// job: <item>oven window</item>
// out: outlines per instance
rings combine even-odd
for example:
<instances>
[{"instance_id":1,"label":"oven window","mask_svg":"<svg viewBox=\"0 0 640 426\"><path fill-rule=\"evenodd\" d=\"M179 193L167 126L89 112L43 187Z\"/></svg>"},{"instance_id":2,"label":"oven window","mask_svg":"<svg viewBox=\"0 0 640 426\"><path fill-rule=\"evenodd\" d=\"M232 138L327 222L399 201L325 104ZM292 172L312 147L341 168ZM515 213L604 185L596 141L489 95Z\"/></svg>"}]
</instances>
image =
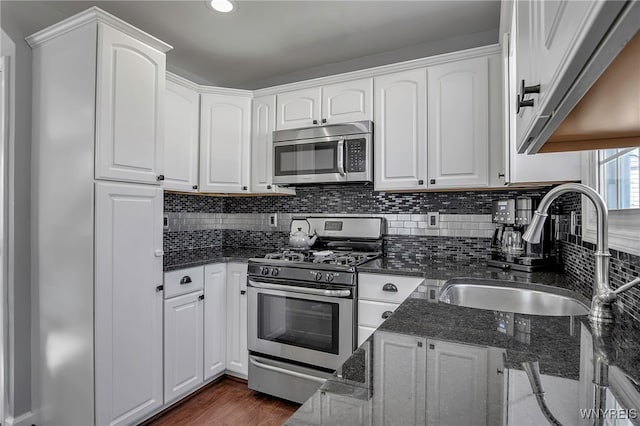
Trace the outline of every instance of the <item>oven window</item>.
<instances>
[{"instance_id":1,"label":"oven window","mask_svg":"<svg viewBox=\"0 0 640 426\"><path fill-rule=\"evenodd\" d=\"M334 173L338 173L337 162L337 152L338 146L337 142L320 142L304 144L276 146L274 151L275 159L275 175L279 176Z\"/></svg>"},{"instance_id":2,"label":"oven window","mask_svg":"<svg viewBox=\"0 0 640 426\"><path fill-rule=\"evenodd\" d=\"M258 294L258 338L264 340L335 354L339 354L339 305L334 303L265 294Z\"/></svg>"}]
</instances>

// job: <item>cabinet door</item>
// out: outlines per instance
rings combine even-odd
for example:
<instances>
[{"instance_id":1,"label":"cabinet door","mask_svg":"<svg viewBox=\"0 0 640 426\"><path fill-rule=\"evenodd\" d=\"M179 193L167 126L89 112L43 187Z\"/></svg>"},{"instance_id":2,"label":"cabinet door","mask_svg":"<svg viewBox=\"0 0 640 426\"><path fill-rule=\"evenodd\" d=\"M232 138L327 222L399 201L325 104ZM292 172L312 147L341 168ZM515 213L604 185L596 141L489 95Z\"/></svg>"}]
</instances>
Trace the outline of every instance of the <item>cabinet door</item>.
<instances>
[{"instance_id":1,"label":"cabinet door","mask_svg":"<svg viewBox=\"0 0 640 426\"><path fill-rule=\"evenodd\" d=\"M374 78L375 98L375 115L376 133L374 147L375 190L406 189L415 189L426 188L427 146L427 81L426 68L409 71Z\"/></svg>"},{"instance_id":2,"label":"cabinet door","mask_svg":"<svg viewBox=\"0 0 640 426\"><path fill-rule=\"evenodd\" d=\"M200 192L248 192L250 155L250 128L251 100L247 97L229 95L203 94L201 98L200 147Z\"/></svg>"},{"instance_id":3,"label":"cabinet door","mask_svg":"<svg viewBox=\"0 0 640 426\"><path fill-rule=\"evenodd\" d=\"M204 333L204 380L208 380L223 373L226 368L226 328L227 324L226 311L226 293L227 289L226 274L226 264L215 264L205 266L205 278Z\"/></svg>"},{"instance_id":4,"label":"cabinet door","mask_svg":"<svg viewBox=\"0 0 640 426\"><path fill-rule=\"evenodd\" d=\"M322 89L322 106L321 123L332 124L347 122L366 120L373 120L373 79L369 78L324 86Z\"/></svg>"},{"instance_id":5,"label":"cabinet door","mask_svg":"<svg viewBox=\"0 0 640 426\"><path fill-rule=\"evenodd\" d=\"M276 119L275 96L267 96L253 99L252 116L251 179L251 192L272 192L273 164L272 134L275 129Z\"/></svg>"},{"instance_id":6,"label":"cabinet door","mask_svg":"<svg viewBox=\"0 0 640 426\"><path fill-rule=\"evenodd\" d=\"M103 24L98 24L98 48L96 110L96 140L95 175L96 179L103 179L147 183L157 183L158 175L162 174L162 162L164 102L165 88L165 55L128 35Z\"/></svg>"},{"instance_id":7,"label":"cabinet door","mask_svg":"<svg viewBox=\"0 0 640 426\"><path fill-rule=\"evenodd\" d=\"M556 0L545 0L532 2L535 12L535 28L536 44L535 59L538 70L536 84L540 84L540 93L537 101L540 105L539 110L541 114L550 116L582 68L577 66L576 62L584 63L590 54L580 52L581 59L577 57L578 50L585 37L594 37L591 32L604 32L608 26L599 27L595 26L594 31L589 31L595 15L594 11L602 7L603 2Z\"/></svg>"},{"instance_id":8,"label":"cabinet door","mask_svg":"<svg viewBox=\"0 0 640 426\"><path fill-rule=\"evenodd\" d=\"M247 327L247 303L246 286L247 264L243 264L229 263L227 267L227 370L233 374L246 378L248 370Z\"/></svg>"},{"instance_id":9,"label":"cabinet door","mask_svg":"<svg viewBox=\"0 0 640 426\"><path fill-rule=\"evenodd\" d=\"M479 187L488 186L489 122L488 58L482 57L434 66L428 69L428 88L429 92L428 103L428 171L430 188Z\"/></svg>"},{"instance_id":10,"label":"cabinet door","mask_svg":"<svg viewBox=\"0 0 640 426\"><path fill-rule=\"evenodd\" d=\"M321 87L313 88L279 94L277 96L277 117L276 130L280 130L304 127L309 127L319 123L320 117Z\"/></svg>"},{"instance_id":11,"label":"cabinet door","mask_svg":"<svg viewBox=\"0 0 640 426\"><path fill-rule=\"evenodd\" d=\"M487 348L432 340L428 340L427 363L427 411L428 415L427 424L448 425L487 425L487 369L488 361Z\"/></svg>"},{"instance_id":12,"label":"cabinet door","mask_svg":"<svg viewBox=\"0 0 640 426\"><path fill-rule=\"evenodd\" d=\"M384 425L399 424L414 424L419 425L426 424L426 402L425 398L426 382L426 339L413 336L377 331L374 337L374 390L373 394L374 424ZM406 395L401 400L397 395Z\"/></svg>"},{"instance_id":13,"label":"cabinet door","mask_svg":"<svg viewBox=\"0 0 640 426\"><path fill-rule=\"evenodd\" d=\"M164 403L168 404L180 398L199 386L203 381L203 309L202 290L166 300L164 305Z\"/></svg>"},{"instance_id":14,"label":"cabinet door","mask_svg":"<svg viewBox=\"0 0 640 426\"><path fill-rule=\"evenodd\" d=\"M510 101L516 106L518 102L518 96L522 97L521 88L522 81L527 86L536 85L538 80L535 52L536 48L535 43L536 39L535 26L535 0L521 0L514 3L515 23L515 49L514 53L515 59L515 77L512 81L513 87L510 91L514 96ZM527 94L525 99L533 99L533 107L521 107L519 111L515 112L514 120L518 150L524 149L527 144L528 135L539 133L549 117L538 115L539 101L537 94Z\"/></svg>"},{"instance_id":15,"label":"cabinet door","mask_svg":"<svg viewBox=\"0 0 640 426\"><path fill-rule=\"evenodd\" d=\"M517 153L517 141L515 117L515 106L512 101L516 95L515 84L515 74L514 41L513 37L507 37L503 60L504 64L503 71L506 81L505 92L505 123L505 184L511 184L541 182L553 182L577 180L581 180L581 154L577 152L555 153L549 153L530 155Z\"/></svg>"},{"instance_id":16,"label":"cabinet door","mask_svg":"<svg viewBox=\"0 0 640 426\"><path fill-rule=\"evenodd\" d=\"M162 221L163 195L160 187L130 184L101 182L95 185L95 379L96 424L122 425L130 424L154 411L163 404L163 364L162 360L163 340L162 292L155 289L162 284Z\"/></svg>"},{"instance_id":17,"label":"cabinet door","mask_svg":"<svg viewBox=\"0 0 640 426\"><path fill-rule=\"evenodd\" d=\"M330 392L320 392L323 412L322 417L327 420L325 424L359 426L367 426L372 424L371 413L371 401L366 399L360 399L354 398L341 394L334 394Z\"/></svg>"},{"instance_id":18,"label":"cabinet door","mask_svg":"<svg viewBox=\"0 0 640 426\"><path fill-rule=\"evenodd\" d=\"M189 192L197 190L198 180L198 155L199 133L199 96L196 91L170 81L166 81L164 125L165 132L164 137L164 189Z\"/></svg>"}]
</instances>

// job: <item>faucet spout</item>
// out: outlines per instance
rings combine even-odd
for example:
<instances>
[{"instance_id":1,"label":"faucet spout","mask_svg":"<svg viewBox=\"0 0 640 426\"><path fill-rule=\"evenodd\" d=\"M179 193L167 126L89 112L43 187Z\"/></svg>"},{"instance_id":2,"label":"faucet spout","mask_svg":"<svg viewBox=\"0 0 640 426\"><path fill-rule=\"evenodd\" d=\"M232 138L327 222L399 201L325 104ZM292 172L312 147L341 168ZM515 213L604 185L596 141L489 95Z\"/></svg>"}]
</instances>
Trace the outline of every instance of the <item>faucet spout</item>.
<instances>
[{"instance_id":1,"label":"faucet spout","mask_svg":"<svg viewBox=\"0 0 640 426\"><path fill-rule=\"evenodd\" d=\"M610 253L608 247L608 212L606 204L600 195L593 189L585 185L576 183L568 183L556 187L549 191L541 201L535 213L531 224L523 236L524 240L534 243L539 242L542 226L547 215L548 208L554 200L565 193L576 192L586 196L595 206L597 218L595 263L595 275L594 292L590 314L590 319L594 324L611 323L615 322L611 305L618 293L612 291L609 284L609 263Z\"/></svg>"}]
</instances>

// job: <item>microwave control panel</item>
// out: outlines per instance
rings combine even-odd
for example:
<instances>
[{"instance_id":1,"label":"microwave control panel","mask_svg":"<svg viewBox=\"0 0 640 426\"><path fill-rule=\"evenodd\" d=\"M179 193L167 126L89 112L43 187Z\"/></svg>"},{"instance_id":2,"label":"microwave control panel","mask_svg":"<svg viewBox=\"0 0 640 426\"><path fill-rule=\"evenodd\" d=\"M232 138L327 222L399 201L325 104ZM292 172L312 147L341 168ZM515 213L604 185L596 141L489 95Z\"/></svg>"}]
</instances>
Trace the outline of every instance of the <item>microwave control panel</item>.
<instances>
[{"instance_id":1,"label":"microwave control panel","mask_svg":"<svg viewBox=\"0 0 640 426\"><path fill-rule=\"evenodd\" d=\"M346 163L345 167L347 172L365 172L367 164L366 139L354 139L346 141Z\"/></svg>"}]
</instances>

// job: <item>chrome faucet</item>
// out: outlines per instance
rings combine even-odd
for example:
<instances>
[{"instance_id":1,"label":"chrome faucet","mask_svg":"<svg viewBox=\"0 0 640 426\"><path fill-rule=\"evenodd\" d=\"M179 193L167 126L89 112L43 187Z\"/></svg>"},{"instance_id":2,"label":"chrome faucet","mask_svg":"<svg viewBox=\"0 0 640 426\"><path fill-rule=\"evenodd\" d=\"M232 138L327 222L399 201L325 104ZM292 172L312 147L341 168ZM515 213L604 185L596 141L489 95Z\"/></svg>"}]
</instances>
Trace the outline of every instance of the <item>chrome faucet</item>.
<instances>
[{"instance_id":1,"label":"chrome faucet","mask_svg":"<svg viewBox=\"0 0 640 426\"><path fill-rule=\"evenodd\" d=\"M608 213L606 205L601 196L593 189L585 185L576 183L568 183L556 187L549 191L541 201L532 218L531 223L522 238L531 243L539 243L545 220L547 216L547 211L552 202L559 196L569 192L577 192L589 198L596 208L597 218L597 234L595 258L595 279L593 296L589 318L592 324L596 325L603 324L610 324L614 322L614 316L612 306L618 295L636 285L640 284L640 277L633 280L615 290L611 289L609 282L609 263L610 253L608 247Z\"/></svg>"}]
</instances>

